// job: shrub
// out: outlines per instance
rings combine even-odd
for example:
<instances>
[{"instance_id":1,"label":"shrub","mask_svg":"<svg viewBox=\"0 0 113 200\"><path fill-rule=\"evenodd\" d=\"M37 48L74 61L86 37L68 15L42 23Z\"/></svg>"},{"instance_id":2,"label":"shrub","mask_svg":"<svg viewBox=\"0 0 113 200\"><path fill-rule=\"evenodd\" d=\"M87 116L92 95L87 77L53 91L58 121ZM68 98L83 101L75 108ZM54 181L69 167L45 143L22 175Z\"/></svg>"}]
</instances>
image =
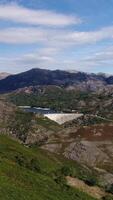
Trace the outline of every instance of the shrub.
<instances>
[{"instance_id":1,"label":"shrub","mask_svg":"<svg viewBox=\"0 0 113 200\"><path fill-rule=\"evenodd\" d=\"M104 197L103 196L102 200L113 200L113 197L110 195L108 195Z\"/></svg>"},{"instance_id":2,"label":"shrub","mask_svg":"<svg viewBox=\"0 0 113 200\"><path fill-rule=\"evenodd\" d=\"M108 185L106 189L107 192L109 192L113 194L113 184L109 185Z\"/></svg>"},{"instance_id":3,"label":"shrub","mask_svg":"<svg viewBox=\"0 0 113 200\"><path fill-rule=\"evenodd\" d=\"M69 176L72 175L72 169L68 166L63 166L61 169L61 173L65 176Z\"/></svg>"},{"instance_id":4,"label":"shrub","mask_svg":"<svg viewBox=\"0 0 113 200\"><path fill-rule=\"evenodd\" d=\"M22 167L24 167L36 172L40 172L41 170L39 164L37 160L33 158L28 160L29 159L27 159L22 155L17 155L16 157L15 155L16 163L17 163Z\"/></svg>"},{"instance_id":5,"label":"shrub","mask_svg":"<svg viewBox=\"0 0 113 200\"><path fill-rule=\"evenodd\" d=\"M89 178L85 180L85 183L90 186L94 186L97 185L97 178L95 177L89 177Z\"/></svg>"}]
</instances>

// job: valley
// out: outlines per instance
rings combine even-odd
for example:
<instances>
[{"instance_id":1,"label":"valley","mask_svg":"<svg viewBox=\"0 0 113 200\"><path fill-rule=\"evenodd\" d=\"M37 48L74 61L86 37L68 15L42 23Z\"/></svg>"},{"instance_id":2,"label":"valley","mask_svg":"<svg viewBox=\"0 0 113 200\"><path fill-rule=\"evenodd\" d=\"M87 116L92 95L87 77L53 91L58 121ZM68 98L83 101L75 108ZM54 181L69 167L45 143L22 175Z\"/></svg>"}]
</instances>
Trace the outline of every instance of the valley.
<instances>
[{"instance_id":1,"label":"valley","mask_svg":"<svg viewBox=\"0 0 113 200\"><path fill-rule=\"evenodd\" d=\"M1 142L0 149L1 162L8 162L7 167L12 171L5 171L5 179L1 180L5 185L8 180L11 181L11 187L8 185L9 191L14 190L14 199L19 199L16 195L20 190L22 193L21 199L24 194L26 199L35 199L35 195L38 195L40 200L47 199L53 198L56 190L57 192L56 200L63 199L77 199L88 200L99 199L104 200L108 199L112 200L113 198L112 194L113 176L113 108L112 90L101 91L99 90L94 91L86 90L82 91L77 89L61 86L51 85L41 86L31 86L17 89L14 91L6 93L0 95L0 140ZM16 166L17 171L12 173L13 166ZM26 187L22 188L24 181L28 183ZM23 170L23 175L24 179L18 174ZM3 169L1 164L0 169L1 175ZM29 186L31 190L27 196ZM37 194L37 186L39 189L39 194ZM5 148L8 152L4 154ZM29 181L34 182L33 186ZM17 183L12 183L15 179ZM45 184L45 194L43 188ZM52 190L51 189L51 184L53 185ZM62 188L64 192L61 194ZM47 166L44 165L47 161ZM78 182L81 187L78 187ZM8 150L6 147L8 144Z\"/></svg>"},{"instance_id":2,"label":"valley","mask_svg":"<svg viewBox=\"0 0 113 200\"><path fill-rule=\"evenodd\" d=\"M48 0L0 0L0 200L113 200L113 44L113 0Z\"/></svg>"}]
</instances>

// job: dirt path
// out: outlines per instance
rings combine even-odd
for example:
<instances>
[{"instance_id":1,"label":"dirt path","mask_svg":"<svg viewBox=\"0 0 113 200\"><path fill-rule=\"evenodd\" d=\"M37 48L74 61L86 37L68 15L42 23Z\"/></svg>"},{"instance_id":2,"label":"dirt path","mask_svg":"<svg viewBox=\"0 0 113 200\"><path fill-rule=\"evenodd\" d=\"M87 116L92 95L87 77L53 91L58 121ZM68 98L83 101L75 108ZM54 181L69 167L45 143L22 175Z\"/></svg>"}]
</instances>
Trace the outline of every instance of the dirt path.
<instances>
[{"instance_id":1,"label":"dirt path","mask_svg":"<svg viewBox=\"0 0 113 200\"><path fill-rule=\"evenodd\" d=\"M73 187L77 188L93 197L97 198L98 199L103 199L101 198L105 196L108 195L104 190L96 186L88 186L88 185L84 183L85 182L76 178L73 178L69 176L66 177L68 185Z\"/></svg>"},{"instance_id":2,"label":"dirt path","mask_svg":"<svg viewBox=\"0 0 113 200\"><path fill-rule=\"evenodd\" d=\"M109 122L113 122L113 120L105 118L106 117L102 117L97 115L90 115L96 117L99 119L105 120Z\"/></svg>"}]
</instances>

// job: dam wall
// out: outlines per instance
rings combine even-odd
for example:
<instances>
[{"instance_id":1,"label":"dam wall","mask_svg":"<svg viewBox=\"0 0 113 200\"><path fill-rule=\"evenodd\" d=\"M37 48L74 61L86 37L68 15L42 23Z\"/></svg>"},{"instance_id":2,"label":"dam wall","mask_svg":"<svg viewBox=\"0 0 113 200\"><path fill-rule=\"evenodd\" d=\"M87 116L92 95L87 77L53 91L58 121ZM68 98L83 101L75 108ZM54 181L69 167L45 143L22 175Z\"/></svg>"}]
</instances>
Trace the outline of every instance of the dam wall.
<instances>
[{"instance_id":1,"label":"dam wall","mask_svg":"<svg viewBox=\"0 0 113 200\"><path fill-rule=\"evenodd\" d=\"M78 114L74 113L59 113L55 114L45 114L44 116L50 119L51 120L55 121L56 122L61 125L62 124L69 121L76 119L84 115L82 114L80 114L76 113Z\"/></svg>"}]
</instances>

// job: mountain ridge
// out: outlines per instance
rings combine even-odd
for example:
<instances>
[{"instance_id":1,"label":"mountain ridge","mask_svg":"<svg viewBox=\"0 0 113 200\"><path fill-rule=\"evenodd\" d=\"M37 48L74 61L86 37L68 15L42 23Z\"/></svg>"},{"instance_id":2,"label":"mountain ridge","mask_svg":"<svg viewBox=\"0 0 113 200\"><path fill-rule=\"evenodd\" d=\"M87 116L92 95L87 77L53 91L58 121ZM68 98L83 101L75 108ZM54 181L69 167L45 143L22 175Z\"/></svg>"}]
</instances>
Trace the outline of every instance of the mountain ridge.
<instances>
[{"instance_id":1,"label":"mountain ridge","mask_svg":"<svg viewBox=\"0 0 113 200\"><path fill-rule=\"evenodd\" d=\"M70 87L74 87L74 88L78 87L78 89L81 88L85 88L83 89L94 91L99 89L97 88L102 88L113 84L113 76L107 76L107 77L103 74L88 74L84 72L78 72L74 73L60 70L51 70L36 68L31 69L31 70L14 75L11 75L2 80L0 80L0 93L4 93L11 92L18 89L31 86L35 86L39 85L43 86L50 85L62 86L66 88Z\"/></svg>"}]
</instances>

